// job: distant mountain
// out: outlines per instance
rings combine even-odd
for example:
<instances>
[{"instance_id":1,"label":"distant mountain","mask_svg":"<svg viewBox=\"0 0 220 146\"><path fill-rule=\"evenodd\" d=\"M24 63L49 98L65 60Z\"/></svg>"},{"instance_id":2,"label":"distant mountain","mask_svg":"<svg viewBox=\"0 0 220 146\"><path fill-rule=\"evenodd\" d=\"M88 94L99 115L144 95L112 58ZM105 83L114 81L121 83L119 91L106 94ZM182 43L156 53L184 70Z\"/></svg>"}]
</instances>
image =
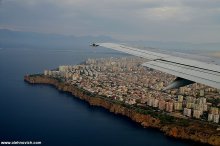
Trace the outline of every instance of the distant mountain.
<instances>
[{"instance_id":1,"label":"distant mountain","mask_svg":"<svg viewBox=\"0 0 220 146\"><path fill-rule=\"evenodd\" d=\"M27 32L15 31L4 29L0 29L0 48L43 48L54 48L52 49L61 48L73 48L73 46L84 46L84 45L88 46L90 43L95 42L115 42L117 41L111 38L112 37L102 36L96 36L98 37L90 36L77 37L75 36L70 36L55 34L48 34L32 32Z\"/></svg>"},{"instance_id":2,"label":"distant mountain","mask_svg":"<svg viewBox=\"0 0 220 146\"><path fill-rule=\"evenodd\" d=\"M115 42L126 43L133 46L138 47L144 48L145 47L149 47L162 49L187 52L192 52L201 53L201 51L220 51L220 43L206 43L196 44L184 42L173 42L151 41L133 41L121 42L117 40L107 36L96 36L98 37L90 36L82 36L84 37L71 36L55 34L49 34L32 32L28 32L14 31L6 29L0 29L0 48L34 48L39 49L50 48L54 49L69 48L73 48L78 46L83 47L88 46L90 43L95 42Z\"/></svg>"}]
</instances>

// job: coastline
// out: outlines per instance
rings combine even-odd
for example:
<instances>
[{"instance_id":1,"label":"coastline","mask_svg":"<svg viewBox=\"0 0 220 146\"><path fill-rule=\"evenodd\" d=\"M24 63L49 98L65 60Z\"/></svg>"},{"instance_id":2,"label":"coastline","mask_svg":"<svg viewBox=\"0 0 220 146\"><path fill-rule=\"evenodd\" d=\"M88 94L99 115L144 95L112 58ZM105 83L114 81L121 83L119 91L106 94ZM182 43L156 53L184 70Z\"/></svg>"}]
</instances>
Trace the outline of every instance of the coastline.
<instances>
[{"instance_id":1,"label":"coastline","mask_svg":"<svg viewBox=\"0 0 220 146\"><path fill-rule=\"evenodd\" d=\"M140 124L144 127L149 127L153 128L158 129L168 136L180 139L189 140L190 140L206 144L215 145L220 145L220 131L217 131L215 127L208 125L204 125L204 123L200 122L190 121L190 123L180 126L176 121L168 123L161 120L161 119L156 117L159 115L154 116L155 113L145 114L135 108L132 108L122 104L111 101L113 100L108 100L99 96L95 95L92 94L87 91L80 89L76 86L67 84L68 83L61 82L57 79L42 75L32 75L28 76L25 76L23 80L31 84L44 84L51 85L57 88L58 90L70 93L76 97L89 103L90 105L95 106L99 106L104 108L116 114L118 114L129 117L132 120Z\"/></svg>"}]
</instances>

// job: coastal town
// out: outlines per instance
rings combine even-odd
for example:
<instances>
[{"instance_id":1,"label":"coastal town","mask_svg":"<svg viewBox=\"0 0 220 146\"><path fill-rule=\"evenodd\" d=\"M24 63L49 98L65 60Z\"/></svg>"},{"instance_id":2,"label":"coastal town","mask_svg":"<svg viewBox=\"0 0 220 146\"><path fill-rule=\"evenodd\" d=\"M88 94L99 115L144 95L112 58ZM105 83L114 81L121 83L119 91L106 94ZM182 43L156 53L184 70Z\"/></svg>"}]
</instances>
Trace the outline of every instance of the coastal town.
<instances>
[{"instance_id":1,"label":"coastal town","mask_svg":"<svg viewBox=\"0 0 220 146\"><path fill-rule=\"evenodd\" d=\"M143 107L149 107L160 112L163 112L171 116L186 119L194 119L209 122L213 124L219 124L220 106L220 90L200 84L196 83L177 89L163 91L163 88L170 84L176 77L165 73L142 66L142 63L146 62L145 59L134 57L123 57L119 58L112 58L90 59L86 60L85 63L77 65L63 65L56 69L52 70L45 70L43 75L50 77L56 78L66 83L76 86L93 94L103 96L112 100L118 101L128 105L133 105Z\"/></svg>"}]
</instances>

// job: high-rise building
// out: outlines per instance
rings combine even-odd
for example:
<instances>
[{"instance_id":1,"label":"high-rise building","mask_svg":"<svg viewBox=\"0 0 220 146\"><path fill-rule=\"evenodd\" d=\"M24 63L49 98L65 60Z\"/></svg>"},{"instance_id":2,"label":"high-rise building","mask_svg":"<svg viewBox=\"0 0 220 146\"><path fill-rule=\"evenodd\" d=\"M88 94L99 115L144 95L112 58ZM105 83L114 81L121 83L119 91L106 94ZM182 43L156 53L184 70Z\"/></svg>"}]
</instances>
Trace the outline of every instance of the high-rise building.
<instances>
[{"instance_id":1,"label":"high-rise building","mask_svg":"<svg viewBox=\"0 0 220 146\"><path fill-rule=\"evenodd\" d=\"M177 110L182 110L182 102L175 102L174 105L174 109Z\"/></svg>"},{"instance_id":2,"label":"high-rise building","mask_svg":"<svg viewBox=\"0 0 220 146\"><path fill-rule=\"evenodd\" d=\"M215 114L217 115L213 115L213 122L218 123L219 123L219 114Z\"/></svg>"},{"instance_id":3,"label":"high-rise building","mask_svg":"<svg viewBox=\"0 0 220 146\"><path fill-rule=\"evenodd\" d=\"M212 121L213 119L213 114L209 113L208 116L208 121Z\"/></svg>"},{"instance_id":4,"label":"high-rise building","mask_svg":"<svg viewBox=\"0 0 220 146\"><path fill-rule=\"evenodd\" d=\"M183 96L182 95L178 95L178 102L183 102Z\"/></svg>"},{"instance_id":5,"label":"high-rise building","mask_svg":"<svg viewBox=\"0 0 220 146\"><path fill-rule=\"evenodd\" d=\"M202 97L198 99L198 103L201 105L202 104L206 104L206 98L204 97Z\"/></svg>"},{"instance_id":6,"label":"high-rise building","mask_svg":"<svg viewBox=\"0 0 220 146\"><path fill-rule=\"evenodd\" d=\"M200 90L200 95L202 98L205 94L205 91L204 90Z\"/></svg>"},{"instance_id":7,"label":"high-rise building","mask_svg":"<svg viewBox=\"0 0 220 146\"><path fill-rule=\"evenodd\" d=\"M165 108L165 104L166 104L165 100L161 99L163 100L159 100L159 108L160 110L164 110Z\"/></svg>"},{"instance_id":8,"label":"high-rise building","mask_svg":"<svg viewBox=\"0 0 220 146\"><path fill-rule=\"evenodd\" d=\"M45 76L49 75L49 71L48 70L44 70L44 74Z\"/></svg>"},{"instance_id":9,"label":"high-rise building","mask_svg":"<svg viewBox=\"0 0 220 146\"><path fill-rule=\"evenodd\" d=\"M68 70L68 66L67 66L61 65L63 66L59 66L59 70L60 72L64 72Z\"/></svg>"},{"instance_id":10,"label":"high-rise building","mask_svg":"<svg viewBox=\"0 0 220 146\"><path fill-rule=\"evenodd\" d=\"M153 106L153 102L154 98L148 98L148 99L147 105L149 106Z\"/></svg>"},{"instance_id":11,"label":"high-rise building","mask_svg":"<svg viewBox=\"0 0 220 146\"><path fill-rule=\"evenodd\" d=\"M167 102L166 103L166 111L169 112L173 112L173 102L171 101Z\"/></svg>"},{"instance_id":12,"label":"high-rise building","mask_svg":"<svg viewBox=\"0 0 220 146\"><path fill-rule=\"evenodd\" d=\"M159 100L158 99L154 99L153 102L153 107L158 107Z\"/></svg>"},{"instance_id":13,"label":"high-rise building","mask_svg":"<svg viewBox=\"0 0 220 146\"><path fill-rule=\"evenodd\" d=\"M208 105L207 104L203 104L203 111L208 111Z\"/></svg>"},{"instance_id":14,"label":"high-rise building","mask_svg":"<svg viewBox=\"0 0 220 146\"><path fill-rule=\"evenodd\" d=\"M186 108L193 108L194 107L194 103L190 102L187 102L186 104Z\"/></svg>"},{"instance_id":15,"label":"high-rise building","mask_svg":"<svg viewBox=\"0 0 220 146\"><path fill-rule=\"evenodd\" d=\"M185 108L184 109L183 114L186 116L191 117L191 109Z\"/></svg>"},{"instance_id":16,"label":"high-rise building","mask_svg":"<svg viewBox=\"0 0 220 146\"><path fill-rule=\"evenodd\" d=\"M202 114L203 113L199 110L193 110L193 117L197 118L198 120Z\"/></svg>"},{"instance_id":17,"label":"high-rise building","mask_svg":"<svg viewBox=\"0 0 220 146\"><path fill-rule=\"evenodd\" d=\"M184 94L185 92L185 88L187 87L180 87L179 90L180 94Z\"/></svg>"}]
</instances>

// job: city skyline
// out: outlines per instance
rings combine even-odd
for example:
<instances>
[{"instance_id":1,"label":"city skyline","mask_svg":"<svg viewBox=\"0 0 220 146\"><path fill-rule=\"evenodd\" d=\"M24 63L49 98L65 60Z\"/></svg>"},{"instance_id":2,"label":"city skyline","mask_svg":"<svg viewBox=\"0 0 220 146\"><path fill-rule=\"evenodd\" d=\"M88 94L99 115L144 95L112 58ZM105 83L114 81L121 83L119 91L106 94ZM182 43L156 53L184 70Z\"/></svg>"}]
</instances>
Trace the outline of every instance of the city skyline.
<instances>
[{"instance_id":1,"label":"city skyline","mask_svg":"<svg viewBox=\"0 0 220 146\"><path fill-rule=\"evenodd\" d=\"M192 118L210 122L219 123L219 107L220 103L213 100L219 98L220 89L213 88L202 84L196 83L180 88L163 91L162 89L168 85L175 77L175 76L141 66L142 63L147 60L135 57L122 57L120 58L112 58L90 59L86 60L84 64L74 65L61 65L55 70L44 70L44 76L57 79L61 82L64 82L83 90L95 97L98 95L107 99L111 100L131 106L134 105L140 108L147 108L152 107L151 111L159 110L160 114L164 113L170 116L182 119L190 119Z\"/></svg>"}]
</instances>

